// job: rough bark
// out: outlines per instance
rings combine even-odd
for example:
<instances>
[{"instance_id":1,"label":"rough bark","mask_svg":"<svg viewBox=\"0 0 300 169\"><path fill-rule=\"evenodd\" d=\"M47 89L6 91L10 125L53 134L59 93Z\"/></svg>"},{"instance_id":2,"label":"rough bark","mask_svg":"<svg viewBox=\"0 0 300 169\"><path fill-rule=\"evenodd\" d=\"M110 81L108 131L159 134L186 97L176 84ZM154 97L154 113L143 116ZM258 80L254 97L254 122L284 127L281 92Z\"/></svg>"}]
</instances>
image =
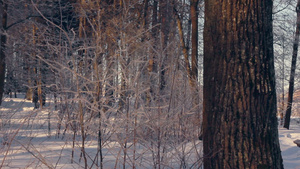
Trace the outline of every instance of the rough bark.
<instances>
[{"instance_id":1,"label":"rough bark","mask_svg":"<svg viewBox=\"0 0 300 169\"><path fill-rule=\"evenodd\" d=\"M7 38L5 32L6 34L7 20L7 4L3 2L3 0L1 2L2 9L1 7L2 11L2 17L1 19L2 25L0 29L2 29L3 33L1 34L1 38L0 55L0 104L1 106L4 91L4 87L5 73L5 54L6 40Z\"/></svg>"},{"instance_id":2,"label":"rough bark","mask_svg":"<svg viewBox=\"0 0 300 169\"><path fill-rule=\"evenodd\" d=\"M229 168L283 168L282 159L279 145L276 112L277 111L275 81L273 45L272 22L272 1L256 0L251 1L241 0L237 1L211 0L205 0L205 7L204 50L204 71L203 136L204 158L204 168L208 169Z\"/></svg>"},{"instance_id":3,"label":"rough bark","mask_svg":"<svg viewBox=\"0 0 300 169\"><path fill-rule=\"evenodd\" d=\"M290 77L289 84L288 96L287 107L284 124L284 128L285 128L289 129L290 125L290 120L292 108L293 99L294 87L294 83L295 75L296 65L298 50L299 43L300 25L300 0L298 0L297 7L296 6L297 17L296 30L295 37L294 41L293 48L292 60Z\"/></svg>"}]
</instances>

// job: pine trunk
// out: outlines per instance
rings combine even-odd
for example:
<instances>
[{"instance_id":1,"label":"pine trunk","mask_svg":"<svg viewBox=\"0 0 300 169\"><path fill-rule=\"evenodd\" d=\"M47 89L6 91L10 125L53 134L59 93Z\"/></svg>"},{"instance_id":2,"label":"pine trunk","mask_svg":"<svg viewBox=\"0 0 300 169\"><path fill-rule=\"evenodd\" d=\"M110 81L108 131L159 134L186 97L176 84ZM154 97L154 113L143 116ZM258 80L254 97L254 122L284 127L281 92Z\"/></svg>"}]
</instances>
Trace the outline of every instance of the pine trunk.
<instances>
[{"instance_id":1,"label":"pine trunk","mask_svg":"<svg viewBox=\"0 0 300 169\"><path fill-rule=\"evenodd\" d=\"M203 107L204 111L203 122L204 168L208 169L229 168L283 168L282 159L279 145L276 112L277 111L274 64L272 22L272 1L256 0L250 1L242 0L235 2L220 0L205 0L204 53L204 100Z\"/></svg>"}]
</instances>

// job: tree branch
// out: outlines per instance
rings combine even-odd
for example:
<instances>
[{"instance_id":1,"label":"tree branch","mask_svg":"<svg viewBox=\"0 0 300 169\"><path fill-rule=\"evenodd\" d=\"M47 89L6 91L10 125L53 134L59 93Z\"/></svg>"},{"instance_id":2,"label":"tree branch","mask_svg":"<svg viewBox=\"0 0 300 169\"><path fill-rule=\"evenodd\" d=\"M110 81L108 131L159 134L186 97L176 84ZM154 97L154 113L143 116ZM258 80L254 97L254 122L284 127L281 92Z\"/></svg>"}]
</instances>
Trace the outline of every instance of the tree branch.
<instances>
[{"instance_id":1,"label":"tree branch","mask_svg":"<svg viewBox=\"0 0 300 169\"><path fill-rule=\"evenodd\" d=\"M12 27L25 21L31 19L29 18L40 17L42 16L28 16L24 19L22 19L16 22L11 24L4 29L7 30Z\"/></svg>"}]
</instances>

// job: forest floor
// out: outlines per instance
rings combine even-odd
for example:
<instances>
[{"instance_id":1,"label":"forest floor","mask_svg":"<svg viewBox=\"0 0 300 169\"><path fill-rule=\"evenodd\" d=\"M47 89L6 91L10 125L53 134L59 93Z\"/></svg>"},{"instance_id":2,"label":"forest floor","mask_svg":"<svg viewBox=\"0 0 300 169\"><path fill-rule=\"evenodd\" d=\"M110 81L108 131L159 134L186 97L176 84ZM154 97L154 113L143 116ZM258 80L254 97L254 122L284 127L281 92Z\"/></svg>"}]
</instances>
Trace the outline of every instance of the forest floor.
<instances>
[{"instance_id":1,"label":"forest floor","mask_svg":"<svg viewBox=\"0 0 300 169\"><path fill-rule=\"evenodd\" d=\"M298 146L294 143L295 140L300 139L300 119L298 118L292 118L291 123L290 129L288 130L280 126L279 129L279 135L280 145L282 153L283 160L285 169L300 169L300 147L296 147Z\"/></svg>"},{"instance_id":2,"label":"forest floor","mask_svg":"<svg viewBox=\"0 0 300 169\"><path fill-rule=\"evenodd\" d=\"M75 142L74 149L72 147L72 133L66 133L63 138L57 138L57 121L54 115L58 112L53 111L53 103L49 102L43 110L38 109L34 110L33 105L30 101L24 100L24 95L18 95L18 98L5 98L0 109L0 169L17 168L67 168L83 168L84 164L80 148L80 142ZM283 129L282 127L279 127L279 136L284 165L285 169L300 169L300 148L295 145L293 141L300 138L300 120L293 118L290 130ZM120 146L120 144L113 142L109 142L103 150L104 158L104 168L122 168L123 166L119 159L123 158ZM90 168L98 168L92 163L96 161L97 141L88 140L88 145L86 145L87 158ZM151 160L147 160L147 158L141 158L141 160L137 162L137 168L152 168ZM48 118L49 112L51 116L50 127L50 134L48 128L49 122ZM126 168L132 168L131 163L126 164ZM144 153L144 155L151 159L151 154ZM73 161L71 155L73 149L74 151ZM200 146L202 145L199 140L196 144ZM179 168L180 166L176 167L165 167L168 168ZM190 145L184 145L188 148ZM195 143L186 143L189 144L195 144ZM175 161L179 159L174 159Z\"/></svg>"}]
</instances>

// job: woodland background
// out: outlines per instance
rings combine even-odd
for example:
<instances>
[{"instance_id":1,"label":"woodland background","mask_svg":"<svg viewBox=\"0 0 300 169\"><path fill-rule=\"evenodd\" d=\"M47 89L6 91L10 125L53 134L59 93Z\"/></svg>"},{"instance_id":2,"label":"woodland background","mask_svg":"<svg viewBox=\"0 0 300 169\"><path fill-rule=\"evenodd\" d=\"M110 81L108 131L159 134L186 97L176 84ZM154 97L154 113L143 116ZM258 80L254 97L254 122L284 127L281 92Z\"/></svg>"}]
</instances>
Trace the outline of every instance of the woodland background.
<instances>
[{"instance_id":1,"label":"woodland background","mask_svg":"<svg viewBox=\"0 0 300 169\"><path fill-rule=\"evenodd\" d=\"M26 99L32 100L36 109L49 109L47 116L48 136L62 138L69 133L72 147L79 149L85 168L96 166L102 168L105 157L103 150L110 141L117 141L122 150L122 158L117 158L124 167L129 164L134 168L137 164L137 159L141 158L143 153L137 151L140 145L150 152L154 168L159 168L170 165L170 158L166 152L170 149L178 151L178 159L180 159L180 167L200 167L202 163L202 157L197 140L201 139L202 114L203 60L204 1L199 0L43 0L1 0L0 8L2 21L0 26L1 42L0 73L0 97L15 97L19 93L26 93ZM278 109L278 116L284 117L287 106L287 93L296 24L296 0L275 0L273 11L274 46ZM299 116L300 87L299 80L299 66L296 66L294 109L292 116ZM86 152L85 148L91 140L97 141L97 153L93 158ZM193 159L189 156L191 150L186 151L185 143L192 143ZM51 125L50 120L55 118L55 131ZM54 102L50 107L46 103L49 99Z\"/></svg>"}]
</instances>

